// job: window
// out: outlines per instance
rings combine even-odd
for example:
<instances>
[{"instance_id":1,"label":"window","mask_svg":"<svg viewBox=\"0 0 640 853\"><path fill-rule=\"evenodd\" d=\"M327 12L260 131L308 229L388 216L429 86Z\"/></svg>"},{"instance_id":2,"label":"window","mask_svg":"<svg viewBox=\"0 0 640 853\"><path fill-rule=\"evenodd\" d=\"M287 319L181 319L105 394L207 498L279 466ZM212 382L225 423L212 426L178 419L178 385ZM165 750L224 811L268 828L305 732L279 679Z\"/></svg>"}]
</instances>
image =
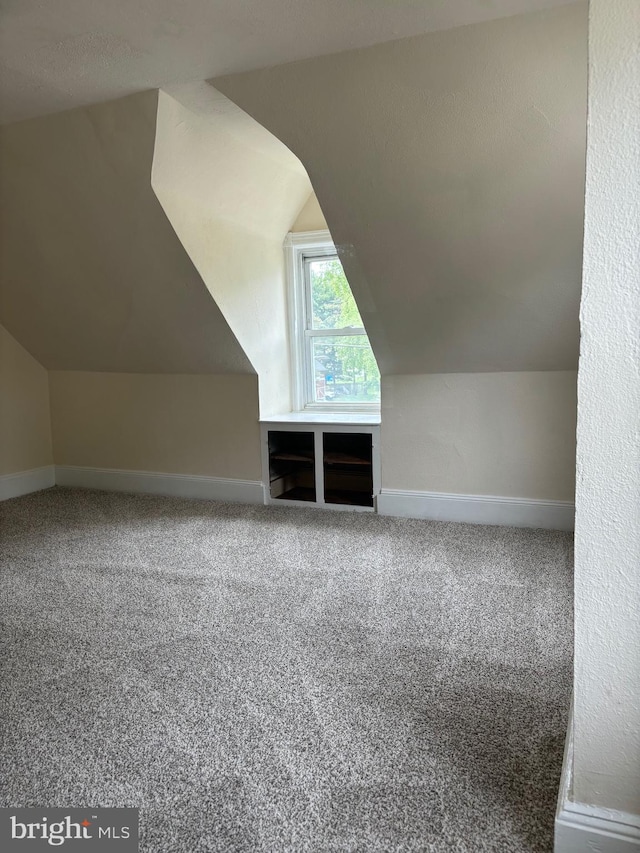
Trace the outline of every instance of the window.
<instances>
[{"instance_id":1,"label":"window","mask_svg":"<svg viewBox=\"0 0 640 853\"><path fill-rule=\"evenodd\" d=\"M294 405L296 409L327 409L353 411L380 408L380 374L359 312L329 232L308 232L303 234L290 234L285 244L287 254L289 277Z\"/></svg>"}]
</instances>

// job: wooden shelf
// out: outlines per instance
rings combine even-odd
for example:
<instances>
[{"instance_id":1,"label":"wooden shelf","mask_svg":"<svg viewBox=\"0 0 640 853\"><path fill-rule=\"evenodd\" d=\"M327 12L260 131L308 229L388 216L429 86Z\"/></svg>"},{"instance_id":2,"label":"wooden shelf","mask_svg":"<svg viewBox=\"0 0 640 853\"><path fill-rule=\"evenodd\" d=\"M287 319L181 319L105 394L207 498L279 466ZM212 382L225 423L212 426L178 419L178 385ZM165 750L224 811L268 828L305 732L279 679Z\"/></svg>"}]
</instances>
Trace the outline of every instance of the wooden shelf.
<instances>
[{"instance_id":1,"label":"wooden shelf","mask_svg":"<svg viewBox=\"0 0 640 853\"><path fill-rule=\"evenodd\" d=\"M371 467L371 460L364 458L353 456L347 453L335 452L326 452L324 455L324 463L328 465L352 465L367 466Z\"/></svg>"},{"instance_id":2,"label":"wooden shelf","mask_svg":"<svg viewBox=\"0 0 640 853\"><path fill-rule=\"evenodd\" d=\"M375 510L375 500L373 496L379 488L377 444L378 429L376 425L364 425L360 427L354 424L309 425L280 423L273 429L263 423L263 471L269 485L267 500L272 503L317 505L342 509L355 509Z\"/></svg>"},{"instance_id":3,"label":"wooden shelf","mask_svg":"<svg viewBox=\"0 0 640 853\"><path fill-rule=\"evenodd\" d=\"M306 462L312 464L314 460L312 452L306 453L302 453L279 451L271 453L270 457L272 460Z\"/></svg>"}]
</instances>

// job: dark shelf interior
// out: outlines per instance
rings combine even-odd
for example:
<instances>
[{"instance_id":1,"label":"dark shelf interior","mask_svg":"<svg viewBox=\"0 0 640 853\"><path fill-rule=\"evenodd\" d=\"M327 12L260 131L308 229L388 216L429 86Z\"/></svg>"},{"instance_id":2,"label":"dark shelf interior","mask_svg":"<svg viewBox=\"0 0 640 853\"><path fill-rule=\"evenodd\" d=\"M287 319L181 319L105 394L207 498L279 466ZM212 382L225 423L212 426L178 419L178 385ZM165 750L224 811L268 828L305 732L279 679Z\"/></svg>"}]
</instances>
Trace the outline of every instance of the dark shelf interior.
<instances>
[{"instance_id":1,"label":"dark shelf interior","mask_svg":"<svg viewBox=\"0 0 640 853\"><path fill-rule=\"evenodd\" d=\"M288 431L269 431L268 436L270 493L273 499L316 502L314 447L314 432Z\"/></svg>"},{"instance_id":2,"label":"dark shelf interior","mask_svg":"<svg viewBox=\"0 0 640 853\"><path fill-rule=\"evenodd\" d=\"M373 496L368 492L340 489L334 490L325 488L325 502L332 504L360 506L373 507Z\"/></svg>"},{"instance_id":3,"label":"dark shelf interior","mask_svg":"<svg viewBox=\"0 0 640 853\"><path fill-rule=\"evenodd\" d=\"M373 506L372 436L368 433L325 433L323 437L324 499L326 503L371 507Z\"/></svg>"},{"instance_id":4,"label":"dark shelf interior","mask_svg":"<svg viewBox=\"0 0 640 853\"><path fill-rule=\"evenodd\" d=\"M344 433L322 432L322 457L324 485L324 502L328 504L373 507L372 433ZM315 433L302 430L269 430L268 439L270 494L273 499L308 502L312 503L318 500L315 479L315 465L321 462L315 459Z\"/></svg>"},{"instance_id":5,"label":"dark shelf interior","mask_svg":"<svg viewBox=\"0 0 640 853\"><path fill-rule=\"evenodd\" d=\"M309 488L300 486L296 486L284 492L274 496L276 499L289 500L312 502L316 502L316 492L315 488Z\"/></svg>"}]
</instances>

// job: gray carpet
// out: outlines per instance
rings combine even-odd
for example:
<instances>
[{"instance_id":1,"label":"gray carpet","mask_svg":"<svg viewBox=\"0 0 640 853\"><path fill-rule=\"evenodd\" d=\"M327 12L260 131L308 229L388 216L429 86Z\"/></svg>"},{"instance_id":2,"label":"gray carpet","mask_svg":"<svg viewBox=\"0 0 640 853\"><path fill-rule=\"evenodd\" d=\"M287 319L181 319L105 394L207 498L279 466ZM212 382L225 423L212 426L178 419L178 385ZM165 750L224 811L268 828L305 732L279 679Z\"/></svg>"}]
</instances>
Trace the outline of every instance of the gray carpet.
<instances>
[{"instance_id":1,"label":"gray carpet","mask_svg":"<svg viewBox=\"0 0 640 853\"><path fill-rule=\"evenodd\" d=\"M551 851L554 810L570 694L572 598L571 591L571 537L563 533L390 519L364 514L235 505L56 488L0 504L2 547L3 690L0 700L3 744L1 806L140 806L144 853L239 851Z\"/></svg>"}]
</instances>

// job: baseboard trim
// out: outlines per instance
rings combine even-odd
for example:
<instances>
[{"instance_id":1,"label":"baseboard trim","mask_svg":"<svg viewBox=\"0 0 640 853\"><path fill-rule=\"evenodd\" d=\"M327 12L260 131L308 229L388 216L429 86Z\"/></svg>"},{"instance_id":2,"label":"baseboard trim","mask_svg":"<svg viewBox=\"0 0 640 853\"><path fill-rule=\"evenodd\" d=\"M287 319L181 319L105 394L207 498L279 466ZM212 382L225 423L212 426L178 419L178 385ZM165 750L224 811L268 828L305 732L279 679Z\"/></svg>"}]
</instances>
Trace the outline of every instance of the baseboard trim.
<instances>
[{"instance_id":1,"label":"baseboard trim","mask_svg":"<svg viewBox=\"0 0 640 853\"><path fill-rule=\"evenodd\" d=\"M573 709L572 707L569 720L555 823L554 853L585 853L590 850L599 853L632 853L640 851L640 816L620 811L573 801L571 797L572 789L573 745Z\"/></svg>"},{"instance_id":2,"label":"baseboard trim","mask_svg":"<svg viewBox=\"0 0 640 853\"><path fill-rule=\"evenodd\" d=\"M174 474L154 472L69 466L55 466L55 480L57 485L112 491L139 493L243 503L263 504L263 484L259 481L254 481L203 476Z\"/></svg>"},{"instance_id":3,"label":"baseboard trim","mask_svg":"<svg viewBox=\"0 0 640 853\"><path fill-rule=\"evenodd\" d=\"M5 475L0 475L0 501L6 500L55 486L55 469L54 465L50 465Z\"/></svg>"},{"instance_id":4,"label":"baseboard trim","mask_svg":"<svg viewBox=\"0 0 640 853\"><path fill-rule=\"evenodd\" d=\"M552 529L573 531L575 507L571 502L502 497L410 491L383 488L377 499L377 509L380 514L389 516L484 524Z\"/></svg>"}]
</instances>

